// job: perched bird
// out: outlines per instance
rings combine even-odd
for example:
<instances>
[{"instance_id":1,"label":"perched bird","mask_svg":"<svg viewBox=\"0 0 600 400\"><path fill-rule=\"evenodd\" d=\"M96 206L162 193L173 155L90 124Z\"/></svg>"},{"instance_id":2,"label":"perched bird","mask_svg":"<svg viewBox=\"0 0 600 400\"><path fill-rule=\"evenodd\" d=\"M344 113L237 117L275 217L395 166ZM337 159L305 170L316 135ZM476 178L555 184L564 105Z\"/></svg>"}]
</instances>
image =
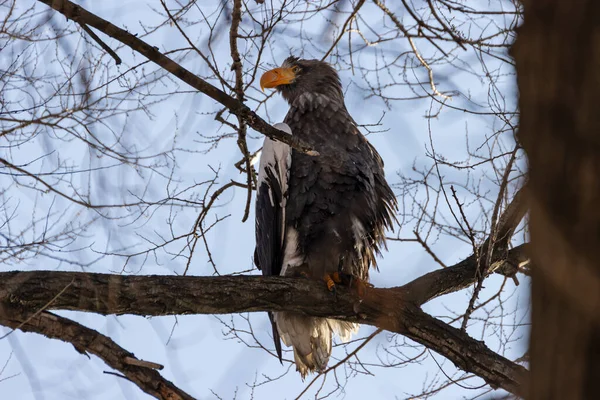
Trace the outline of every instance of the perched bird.
<instances>
[{"instance_id":1,"label":"perched bird","mask_svg":"<svg viewBox=\"0 0 600 400\"><path fill-rule=\"evenodd\" d=\"M261 88L275 88L291 106L283 123L275 126L297 136L318 152L317 156L302 153L280 142L265 138L259 169L256 208L256 238L255 263L264 275L303 276L324 280L331 291L337 283L348 280L360 287L368 281L370 266L376 267L375 256L385 244L384 228L392 228L396 199L385 179L382 159L374 148L360 132L345 106L341 83L337 71L326 62L288 57L281 66L263 74L260 81ZM330 356L333 331L345 342L358 330L357 324L331 319L319 318L292 312L270 313L276 349L281 361L280 337L287 346L292 346L297 369L304 378L308 372L325 370Z\"/></svg>"}]
</instances>

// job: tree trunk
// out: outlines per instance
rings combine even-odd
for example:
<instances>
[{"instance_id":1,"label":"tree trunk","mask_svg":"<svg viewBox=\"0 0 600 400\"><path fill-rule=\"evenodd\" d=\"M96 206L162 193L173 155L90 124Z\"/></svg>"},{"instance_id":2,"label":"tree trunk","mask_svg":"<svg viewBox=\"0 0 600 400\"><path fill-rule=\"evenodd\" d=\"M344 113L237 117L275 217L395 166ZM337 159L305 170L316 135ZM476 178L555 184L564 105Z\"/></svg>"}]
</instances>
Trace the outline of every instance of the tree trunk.
<instances>
[{"instance_id":1,"label":"tree trunk","mask_svg":"<svg viewBox=\"0 0 600 400\"><path fill-rule=\"evenodd\" d=\"M532 312L532 325L530 349L531 369L530 399L600 399L600 106L600 2L596 0L524 0L524 24L519 30L513 53L516 60L521 112L519 139L528 154L530 166L530 226L533 267Z\"/></svg>"}]
</instances>

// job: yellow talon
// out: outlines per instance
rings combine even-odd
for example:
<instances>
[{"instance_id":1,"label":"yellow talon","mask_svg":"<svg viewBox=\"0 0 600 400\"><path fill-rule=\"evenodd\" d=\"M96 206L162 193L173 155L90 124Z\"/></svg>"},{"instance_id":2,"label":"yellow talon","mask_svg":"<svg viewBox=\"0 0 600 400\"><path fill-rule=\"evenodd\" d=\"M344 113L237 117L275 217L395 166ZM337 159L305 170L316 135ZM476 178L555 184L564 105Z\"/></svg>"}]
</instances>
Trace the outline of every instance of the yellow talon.
<instances>
[{"instance_id":1,"label":"yellow talon","mask_svg":"<svg viewBox=\"0 0 600 400\"><path fill-rule=\"evenodd\" d=\"M328 274L323 278L327 285L328 290L333 292L335 289L335 283L331 276Z\"/></svg>"}]
</instances>

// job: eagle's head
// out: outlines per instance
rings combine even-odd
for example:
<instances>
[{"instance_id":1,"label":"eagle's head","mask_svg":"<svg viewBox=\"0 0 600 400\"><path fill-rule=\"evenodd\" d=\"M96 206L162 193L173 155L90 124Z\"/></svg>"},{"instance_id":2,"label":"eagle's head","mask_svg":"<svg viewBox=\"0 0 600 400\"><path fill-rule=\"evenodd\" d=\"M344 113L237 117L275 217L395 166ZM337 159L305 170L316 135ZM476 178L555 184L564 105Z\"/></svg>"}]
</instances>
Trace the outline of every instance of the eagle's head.
<instances>
[{"instance_id":1,"label":"eagle's head","mask_svg":"<svg viewBox=\"0 0 600 400\"><path fill-rule=\"evenodd\" d=\"M328 97L332 100L341 102L343 105L343 95L341 83L338 75L335 69L326 62L314 59L310 60L300 59L291 55L283 63L281 67L273 69L264 73L260 80L261 89L268 88L274 88L284 97L289 104L293 104L294 100L299 96L306 93L320 94Z\"/></svg>"}]
</instances>

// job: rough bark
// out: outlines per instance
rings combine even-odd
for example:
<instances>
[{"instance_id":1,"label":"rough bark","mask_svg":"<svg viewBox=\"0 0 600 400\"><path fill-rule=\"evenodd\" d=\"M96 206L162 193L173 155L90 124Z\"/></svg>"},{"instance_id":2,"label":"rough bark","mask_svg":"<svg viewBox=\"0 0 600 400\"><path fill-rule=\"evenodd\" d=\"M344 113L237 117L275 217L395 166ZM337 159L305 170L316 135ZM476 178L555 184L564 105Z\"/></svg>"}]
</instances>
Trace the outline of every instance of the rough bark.
<instances>
[{"instance_id":1,"label":"rough bark","mask_svg":"<svg viewBox=\"0 0 600 400\"><path fill-rule=\"evenodd\" d=\"M600 266L597 253L600 246L600 110L598 99L600 88L600 3L596 0L525 0L524 24L519 30L513 53L516 59L521 115L519 138L528 155L530 166L529 188L531 204L530 224L532 261L535 265L532 277L532 325L530 353L532 375L529 399L600 399Z\"/></svg>"},{"instance_id":2,"label":"rough bark","mask_svg":"<svg viewBox=\"0 0 600 400\"><path fill-rule=\"evenodd\" d=\"M46 310L55 309L85 311L103 314L165 315L178 314L216 314L261 311L295 311L317 316L330 317L354 321L375 326L404 335L446 357L462 369L480 376L493 387L498 387L520 395L527 373L524 368L497 354L465 333L426 314L415 304L406 300L407 294L402 288L380 289L369 289L361 299L344 287L339 287L335 297L318 281L280 277L240 276L216 277L140 276L130 276L69 272L36 271L0 273L0 304L5 304L9 309ZM0 310L0 322L5 319Z\"/></svg>"}]
</instances>

